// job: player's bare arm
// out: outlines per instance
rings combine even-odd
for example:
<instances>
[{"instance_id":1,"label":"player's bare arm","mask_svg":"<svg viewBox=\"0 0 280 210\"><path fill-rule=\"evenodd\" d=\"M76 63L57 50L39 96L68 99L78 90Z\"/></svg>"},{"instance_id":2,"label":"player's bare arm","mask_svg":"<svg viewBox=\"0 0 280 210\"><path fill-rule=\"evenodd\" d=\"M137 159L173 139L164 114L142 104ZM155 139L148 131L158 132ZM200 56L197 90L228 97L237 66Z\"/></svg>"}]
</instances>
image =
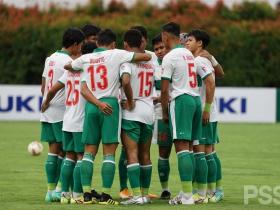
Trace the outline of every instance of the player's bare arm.
<instances>
[{"instance_id":1,"label":"player's bare arm","mask_svg":"<svg viewBox=\"0 0 280 210\"><path fill-rule=\"evenodd\" d=\"M146 53L135 53L133 58L132 62L147 61L151 60L152 56L150 54Z\"/></svg>"},{"instance_id":2,"label":"player's bare arm","mask_svg":"<svg viewBox=\"0 0 280 210\"><path fill-rule=\"evenodd\" d=\"M215 71L215 76L218 78L223 78L225 74L222 67L217 61L214 57L214 56L210 54L207 50L202 50L198 55L202 57L204 57L208 59L211 63Z\"/></svg>"},{"instance_id":3,"label":"player's bare arm","mask_svg":"<svg viewBox=\"0 0 280 210\"><path fill-rule=\"evenodd\" d=\"M64 88L65 85L60 82L57 82L49 91L46 98L43 102L41 108L41 112L45 112L48 108L50 104L49 104L50 102L55 96L58 91Z\"/></svg>"},{"instance_id":4,"label":"player's bare arm","mask_svg":"<svg viewBox=\"0 0 280 210\"><path fill-rule=\"evenodd\" d=\"M104 114L111 115L113 111L112 107L109 104L105 103L102 102L95 97L89 89L86 83L87 82L82 82L81 89L81 93L84 98L91 103L97 106Z\"/></svg>"},{"instance_id":5,"label":"player's bare arm","mask_svg":"<svg viewBox=\"0 0 280 210\"><path fill-rule=\"evenodd\" d=\"M162 107L163 121L167 123L169 119L167 118L169 118L168 111L169 95L169 87L170 81L168 80L162 79L161 82L161 101Z\"/></svg>"},{"instance_id":6,"label":"player's bare arm","mask_svg":"<svg viewBox=\"0 0 280 210\"><path fill-rule=\"evenodd\" d=\"M44 95L45 85L46 81L45 77L42 77L41 91L42 97Z\"/></svg>"},{"instance_id":7,"label":"player's bare arm","mask_svg":"<svg viewBox=\"0 0 280 210\"><path fill-rule=\"evenodd\" d=\"M133 99L133 93L130 81L130 75L126 73L125 72L122 76L122 86L127 99L120 104L123 106L121 107L130 111L134 109L135 105L135 103Z\"/></svg>"},{"instance_id":8,"label":"player's bare arm","mask_svg":"<svg viewBox=\"0 0 280 210\"><path fill-rule=\"evenodd\" d=\"M210 115L211 104L213 103L215 91L215 82L213 77L210 73L204 80L204 82L206 89L206 97L205 106L203 112L202 118L203 124L205 124L209 123Z\"/></svg>"}]
</instances>

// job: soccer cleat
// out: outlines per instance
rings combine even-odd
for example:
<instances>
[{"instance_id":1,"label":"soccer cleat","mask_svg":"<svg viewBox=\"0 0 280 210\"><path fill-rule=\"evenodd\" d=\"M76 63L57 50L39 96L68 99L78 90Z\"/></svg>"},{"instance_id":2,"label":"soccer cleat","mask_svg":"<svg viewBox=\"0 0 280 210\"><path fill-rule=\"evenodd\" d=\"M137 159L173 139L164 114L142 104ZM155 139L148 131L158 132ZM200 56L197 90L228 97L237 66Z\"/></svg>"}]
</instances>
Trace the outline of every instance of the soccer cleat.
<instances>
[{"instance_id":1,"label":"soccer cleat","mask_svg":"<svg viewBox=\"0 0 280 210\"><path fill-rule=\"evenodd\" d=\"M208 202L208 197L206 196L202 196L197 193L193 195L193 199L196 205L197 204L207 204Z\"/></svg>"},{"instance_id":2,"label":"soccer cleat","mask_svg":"<svg viewBox=\"0 0 280 210\"><path fill-rule=\"evenodd\" d=\"M122 191L120 191L119 195L121 199L127 199L132 197L132 195L129 191L128 188L123 189Z\"/></svg>"},{"instance_id":3,"label":"soccer cleat","mask_svg":"<svg viewBox=\"0 0 280 210\"><path fill-rule=\"evenodd\" d=\"M207 196L209 197L209 202L212 203L216 203L221 201L222 199L223 201L224 195L223 191L219 190L217 191L212 195Z\"/></svg>"},{"instance_id":4,"label":"soccer cleat","mask_svg":"<svg viewBox=\"0 0 280 210\"><path fill-rule=\"evenodd\" d=\"M104 205L119 205L119 203L117 201L113 200L113 199L109 194L103 193L102 192L101 197L99 203L99 204Z\"/></svg>"},{"instance_id":5,"label":"soccer cleat","mask_svg":"<svg viewBox=\"0 0 280 210\"><path fill-rule=\"evenodd\" d=\"M53 201L52 196L52 191L48 191L46 194L45 199L46 202L52 202Z\"/></svg>"},{"instance_id":6,"label":"soccer cleat","mask_svg":"<svg viewBox=\"0 0 280 210\"><path fill-rule=\"evenodd\" d=\"M151 200L152 199L148 196L150 195L146 196L143 196L143 200L144 204L152 203Z\"/></svg>"},{"instance_id":7,"label":"soccer cleat","mask_svg":"<svg viewBox=\"0 0 280 210\"><path fill-rule=\"evenodd\" d=\"M171 193L167 190L163 190L165 191L162 191L160 198L160 199L165 200L169 200L171 197Z\"/></svg>"},{"instance_id":8,"label":"soccer cleat","mask_svg":"<svg viewBox=\"0 0 280 210\"><path fill-rule=\"evenodd\" d=\"M52 201L55 202L60 202L61 196L61 192L59 191L53 191L52 196Z\"/></svg>"},{"instance_id":9,"label":"soccer cleat","mask_svg":"<svg viewBox=\"0 0 280 210\"><path fill-rule=\"evenodd\" d=\"M71 198L71 199L70 203L73 204L83 204L84 202L83 196L76 198Z\"/></svg>"},{"instance_id":10,"label":"soccer cleat","mask_svg":"<svg viewBox=\"0 0 280 210\"><path fill-rule=\"evenodd\" d=\"M170 200L169 199L169 204L172 205L178 205L182 204L185 205L193 205L194 203L194 201L192 196L188 197L186 197L182 191L181 191L177 196Z\"/></svg>"},{"instance_id":11,"label":"soccer cleat","mask_svg":"<svg viewBox=\"0 0 280 210\"><path fill-rule=\"evenodd\" d=\"M63 204L70 204L71 198L71 194L69 193L62 192L64 193L61 193L60 203Z\"/></svg>"},{"instance_id":12,"label":"soccer cleat","mask_svg":"<svg viewBox=\"0 0 280 210\"><path fill-rule=\"evenodd\" d=\"M83 203L86 204L92 204L93 203L92 198L92 194L88 192L85 192L83 195Z\"/></svg>"},{"instance_id":13,"label":"soccer cleat","mask_svg":"<svg viewBox=\"0 0 280 210\"><path fill-rule=\"evenodd\" d=\"M125 201L122 201L121 204L124 205L133 205L131 204L141 205L145 203L143 198L140 194L140 196L134 196L131 198Z\"/></svg>"},{"instance_id":14,"label":"soccer cleat","mask_svg":"<svg viewBox=\"0 0 280 210\"><path fill-rule=\"evenodd\" d=\"M93 189L92 191L91 189L91 194L93 199L96 200L100 200L101 199L101 195L96 191Z\"/></svg>"}]
</instances>

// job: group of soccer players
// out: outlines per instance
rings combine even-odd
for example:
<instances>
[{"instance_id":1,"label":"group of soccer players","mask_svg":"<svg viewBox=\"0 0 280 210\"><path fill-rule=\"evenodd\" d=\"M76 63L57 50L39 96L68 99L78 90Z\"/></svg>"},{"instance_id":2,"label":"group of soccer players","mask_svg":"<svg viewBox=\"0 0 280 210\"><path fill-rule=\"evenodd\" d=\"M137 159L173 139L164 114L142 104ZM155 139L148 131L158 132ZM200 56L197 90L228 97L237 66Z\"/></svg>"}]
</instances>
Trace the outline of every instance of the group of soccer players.
<instances>
[{"instance_id":1,"label":"group of soccer players","mask_svg":"<svg viewBox=\"0 0 280 210\"><path fill-rule=\"evenodd\" d=\"M86 25L82 29L70 28L65 31L62 41L62 49L47 57L42 78L42 90L43 98L41 120L41 140L49 143L49 151L45 166L48 186L48 190L45 198L46 202L76 203L114 205L147 204L153 195L149 193L152 174L152 164L150 154L151 141L155 141L159 147L158 172L162 190L160 198L168 200L171 205L216 202L222 200L224 195L221 183L221 165L214 146L218 143L217 126L217 112L215 100L215 78L224 77L223 69L212 55L205 50L210 41L209 35L204 31L195 29L188 33L180 33L180 26L173 21L162 26L161 33L152 40L153 52L145 50L148 42L147 30L142 26L133 26L123 34L123 50L116 48L116 34L110 29L103 30L93 25ZM177 154L179 175L181 183L181 191L173 199L168 185L170 167L169 159L173 143ZM103 159L101 172L102 180L102 189L100 195L94 188L97 180L93 177L95 161L100 143L102 143ZM117 146L122 143L118 167L120 180L120 203L111 197L111 189L114 179L116 164L115 157ZM132 193L128 189L127 180L129 180Z\"/></svg>"}]
</instances>

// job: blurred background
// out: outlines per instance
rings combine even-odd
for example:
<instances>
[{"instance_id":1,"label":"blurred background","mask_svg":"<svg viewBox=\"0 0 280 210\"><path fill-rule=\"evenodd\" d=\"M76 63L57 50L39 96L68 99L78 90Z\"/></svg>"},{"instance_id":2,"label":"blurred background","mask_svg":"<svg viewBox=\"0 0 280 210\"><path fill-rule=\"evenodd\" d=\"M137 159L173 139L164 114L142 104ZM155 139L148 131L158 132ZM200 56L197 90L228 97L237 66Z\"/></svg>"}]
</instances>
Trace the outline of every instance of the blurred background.
<instances>
[{"instance_id":1,"label":"blurred background","mask_svg":"<svg viewBox=\"0 0 280 210\"><path fill-rule=\"evenodd\" d=\"M199 1L189 0L107 0L1 0L0 4L0 61L1 71L0 84L40 84L45 58L53 52L61 47L61 37L67 27L80 27L89 23L95 24L102 28L111 28L118 34L118 47L122 47L122 33L133 25L143 25L147 27L150 40L160 32L161 25L170 21L174 21L180 24L183 32L187 32L193 28L201 28L209 32L211 36L211 42L208 49L216 58L223 67L227 76L222 80L217 81L218 86L229 87L258 87L266 87L271 93L263 92L263 95L273 95L269 99L261 98L271 105L262 104L260 108L264 107L268 110L274 110L273 113L260 112L264 116L271 115L269 122L275 122L280 119L277 103L279 92L276 88L280 86L280 3L276 0L261 1L221 0L203 0ZM263 102L255 99L244 101L248 95L258 95L260 92L248 92L247 95L242 91L245 95L233 95L229 98L218 101L221 112L232 114L240 113L244 115L244 120L249 117L244 114L254 109L249 107ZM9 101L2 86L0 109L3 118L4 110L8 110ZM14 102L14 107L17 103L21 104L24 99ZM225 89L226 97L229 90ZM147 47L151 50L151 44ZM259 120L264 123L267 120ZM35 105L37 111L39 106ZM23 106L22 110L27 109ZM257 114L255 111L252 115Z\"/></svg>"}]
</instances>

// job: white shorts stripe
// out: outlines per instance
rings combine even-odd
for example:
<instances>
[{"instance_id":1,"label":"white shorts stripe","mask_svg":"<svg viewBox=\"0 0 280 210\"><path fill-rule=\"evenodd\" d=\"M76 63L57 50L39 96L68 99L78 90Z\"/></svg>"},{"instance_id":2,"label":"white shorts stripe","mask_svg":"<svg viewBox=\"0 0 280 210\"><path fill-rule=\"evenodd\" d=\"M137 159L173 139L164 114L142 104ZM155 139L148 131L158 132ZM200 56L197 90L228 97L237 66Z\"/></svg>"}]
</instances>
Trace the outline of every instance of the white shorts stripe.
<instances>
[{"instance_id":1,"label":"white shorts stripe","mask_svg":"<svg viewBox=\"0 0 280 210\"><path fill-rule=\"evenodd\" d=\"M173 139L177 139L176 125L175 114L175 100L172 100L170 104L170 114L172 127L173 135Z\"/></svg>"}]
</instances>

